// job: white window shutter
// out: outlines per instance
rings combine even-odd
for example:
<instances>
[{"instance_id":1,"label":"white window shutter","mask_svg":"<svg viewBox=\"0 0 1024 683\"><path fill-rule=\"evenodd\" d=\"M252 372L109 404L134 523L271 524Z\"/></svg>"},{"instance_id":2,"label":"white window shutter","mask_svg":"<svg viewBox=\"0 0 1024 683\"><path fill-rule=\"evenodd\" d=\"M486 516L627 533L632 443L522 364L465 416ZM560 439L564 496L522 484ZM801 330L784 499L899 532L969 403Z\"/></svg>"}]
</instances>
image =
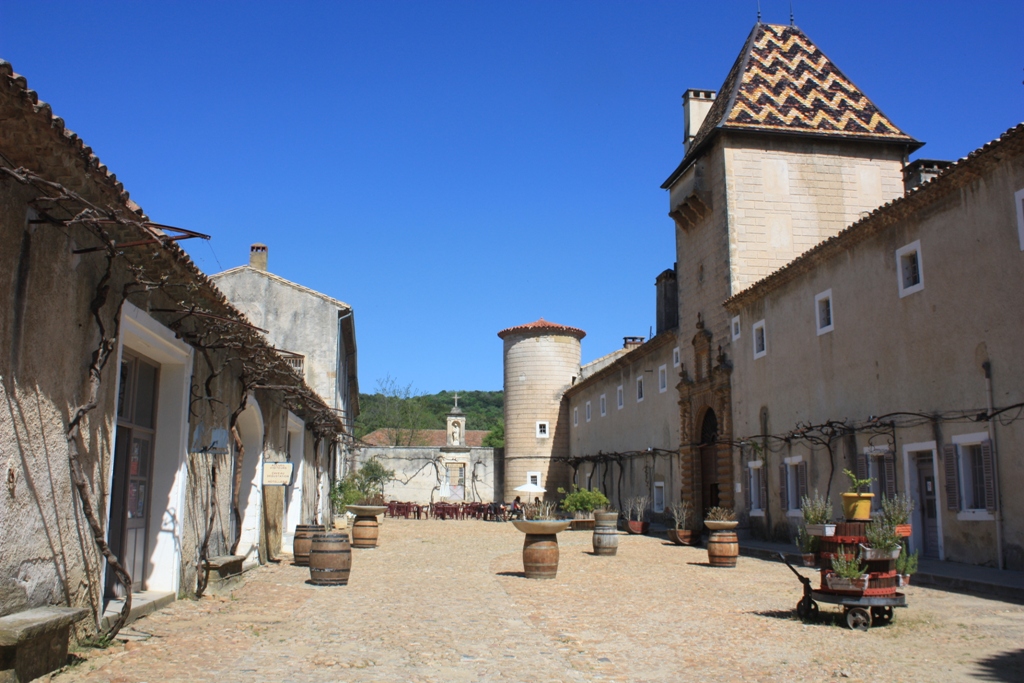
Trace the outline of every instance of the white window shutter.
<instances>
[{"instance_id":1,"label":"white window shutter","mask_svg":"<svg viewBox=\"0 0 1024 683\"><path fill-rule=\"evenodd\" d=\"M986 440L981 443L981 450L984 481L985 503L986 509L991 512L996 510L997 506L996 495L994 457L993 445L991 440Z\"/></svg>"},{"instance_id":2,"label":"white window shutter","mask_svg":"<svg viewBox=\"0 0 1024 683\"><path fill-rule=\"evenodd\" d=\"M947 501L947 508L950 510L960 510L958 476L957 477L956 446L953 444L945 444L943 447L943 454L945 477L945 485Z\"/></svg>"}]
</instances>

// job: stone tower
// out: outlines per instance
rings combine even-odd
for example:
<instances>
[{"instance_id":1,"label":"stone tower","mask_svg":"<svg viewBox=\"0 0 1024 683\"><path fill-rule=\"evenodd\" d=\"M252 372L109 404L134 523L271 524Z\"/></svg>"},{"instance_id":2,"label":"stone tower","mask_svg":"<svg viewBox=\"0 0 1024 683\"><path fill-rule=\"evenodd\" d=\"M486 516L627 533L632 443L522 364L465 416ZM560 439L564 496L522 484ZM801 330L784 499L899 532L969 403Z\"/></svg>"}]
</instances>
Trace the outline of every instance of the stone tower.
<instances>
[{"instance_id":1,"label":"stone tower","mask_svg":"<svg viewBox=\"0 0 1024 683\"><path fill-rule=\"evenodd\" d=\"M569 457L569 420L568 407L562 396L579 374L581 355L580 340L587 334L582 330L541 320L503 330L497 334L503 339L505 444L505 501L512 501L518 493L514 489L533 480L547 490L546 498L554 500L559 486L568 487L570 467L557 459Z\"/></svg>"}]
</instances>

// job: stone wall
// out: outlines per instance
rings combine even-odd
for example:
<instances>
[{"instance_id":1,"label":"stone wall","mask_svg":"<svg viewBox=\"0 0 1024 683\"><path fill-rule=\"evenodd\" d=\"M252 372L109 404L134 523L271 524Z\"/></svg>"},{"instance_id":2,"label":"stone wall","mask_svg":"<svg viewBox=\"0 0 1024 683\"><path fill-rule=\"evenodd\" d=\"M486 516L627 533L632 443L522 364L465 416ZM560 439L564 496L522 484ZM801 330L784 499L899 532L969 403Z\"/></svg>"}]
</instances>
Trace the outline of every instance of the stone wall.
<instances>
[{"instance_id":1,"label":"stone wall","mask_svg":"<svg viewBox=\"0 0 1024 683\"><path fill-rule=\"evenodd\" d=\"M465 489L463 501L494 502L501 493L500 482L502 466L502 449L476 447L457 450L444 450L440 448L410 447L363 447L358 450L356 456L356 468L370 460L376 459L386 468L395 471L395 480L386 485L384 493L386 499L423 504L450 499L442 498L442 485L445 480L445 469L447 463L462 463L465 467Z\"/></svg>"}]
</instances>

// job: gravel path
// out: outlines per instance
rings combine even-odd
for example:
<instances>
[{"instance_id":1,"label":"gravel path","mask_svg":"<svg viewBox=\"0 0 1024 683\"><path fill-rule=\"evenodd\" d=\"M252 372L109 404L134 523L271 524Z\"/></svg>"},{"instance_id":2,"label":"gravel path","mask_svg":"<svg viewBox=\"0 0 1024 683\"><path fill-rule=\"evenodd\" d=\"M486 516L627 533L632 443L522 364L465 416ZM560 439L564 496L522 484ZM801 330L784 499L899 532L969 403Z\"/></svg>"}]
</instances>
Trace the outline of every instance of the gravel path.
<instances>
[{"instance_id":1,"label":"gravel path","mask_svg":"<svg viewBox=\"0 0 1024 683\"><path fill-rule=\"evenodd\" d=\"M114 683L173 681L452 681L819 681L827 679L903 681L1024 680L1024 606L914 587L908 590L909 609L898 610L893 624L861 633L839 626L838 607L823 606L823 620L806 626L792 615L801 587L783 564L741 557L736 570L710 568L705 550L672 546L662 539L621 535L618 557L591 556L589 532L565 532L559 535L561 558L558 577L550 582L522 578L521 534L508 524L473 521L388 521L381 527L381 548L354 551L350 586L324 589L307 584L308 571L285 562L248 572L246 584L230 597L179 602L132 625L154 637L101 651L81 651L82 661L55 676L53 681L107 681Z\"/></svg>"}]
</instances>

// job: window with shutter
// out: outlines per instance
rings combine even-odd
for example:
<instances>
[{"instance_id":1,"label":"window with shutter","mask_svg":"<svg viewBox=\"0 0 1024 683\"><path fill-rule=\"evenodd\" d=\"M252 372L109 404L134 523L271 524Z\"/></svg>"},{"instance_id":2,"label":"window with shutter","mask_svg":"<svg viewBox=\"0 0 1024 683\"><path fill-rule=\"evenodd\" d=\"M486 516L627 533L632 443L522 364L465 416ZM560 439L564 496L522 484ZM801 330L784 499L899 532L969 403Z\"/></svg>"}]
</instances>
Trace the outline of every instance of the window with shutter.
<instances>
[{"instance_id":1,"label":"window with shutter","mask_svg":"<svg viewBox=\"0 0 1024 683\"><path fill-rule=\"evenodd\" d=\"M986 509L991 512L996 510L997 506L995 484L994 459L994 454L991 440L986 440L981 443L981 453L984 484L984 496Z\"/></svg>"},{"instance_id":2,"label":"window with shutter","mask_svg":"<svg viewBox=\"0 0 1024 683\"><path fill-rule=\"evenodd\" d=\"M755 509L754 503L755 491L755 468L748 468L748 486L747 507L747 511Z\"/></svg>"},{"instance_id":3,"label":"window with shutter","mask_svg":"<svg viewBox=\"0 0 1024 683\"><path fill-rule=\"evenodd\" d=\"M960 506L959 499L959 490L957 474L956 449L955 445L946 443L943 447L943 454L945 478L945 486L947 501L947 508L950 510L959 510Z\"/></svg>"},{"instance_id":4,"label":"window with shutter","mask_svg":"<svg viewBox=\"0 0 1024 683\"><path fill-rule=\"evenodd\" d=\"M858 479L867 479L869 476L869 469L868 456L863 453L858 453L856 457L856 474Z\"/></svg>"},{"instance_id":5,"label":"window with shutter","mask_svg":"<svg viewBox=\"0 0 1024 683\"><path fill-rule=\"evenodd\" d=\"M768 505L767 469L759 469L759 480L758 482L760 491L759 504L762 509L767 509Z\"/></svg>"},{"instance_id":6,"label":"window with shutter","mask_svg":"<svg viewBox=\"0 0 1024 683\"><path fill-rule=\"evenodd\" d=\"M896 479L895 454L891 452L884 454L883 458L884 486L885 496L890 499L895 498L897 492Z\"/></svg>"},{"instance_id":7,"label":"window with shutter","mask_svg":"<svg viewBox=\"0 0 1024 683\"><path fill-rule=\"evenodd\" d=\"M800 462L797 466L797 483L798 489L796 499L796 504L792 507L795 509L802 508L802 501L807 494L808 484L807 462Z\"/></svg>"},{"instance_id":8,"label":"window with shutter","mask_svg":"<svg viewBox=\"0 0 1024 683\"><path fill-rule=\"evenodd\" d=\"M787 489L788 479L787 466L783 464L779 466L780 480L780 498L782 510L785 511L789 509L789 498Z\"/></svg>"}]
</instances>

